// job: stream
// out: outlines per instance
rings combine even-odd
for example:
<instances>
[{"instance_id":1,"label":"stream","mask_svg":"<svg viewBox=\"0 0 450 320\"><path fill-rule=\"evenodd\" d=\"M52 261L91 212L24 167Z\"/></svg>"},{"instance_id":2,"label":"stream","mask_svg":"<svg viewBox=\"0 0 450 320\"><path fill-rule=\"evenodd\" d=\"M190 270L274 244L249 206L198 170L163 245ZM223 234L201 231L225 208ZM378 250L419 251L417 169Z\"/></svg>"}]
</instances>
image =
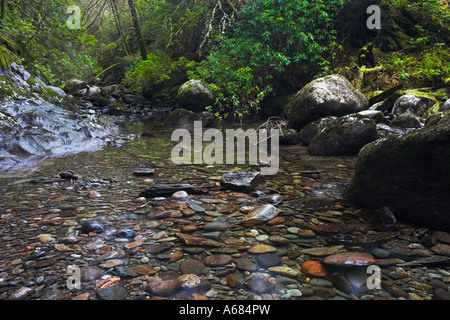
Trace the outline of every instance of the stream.
<instances>
[{"instance_id":1,"label":"stream","mask_svg":"<svg viewBox=\"0 0 450 320\"><path fill-rule=\"evenodd\" d=\"M382 300L403 299L414 300L447 298L450 275L448 247L449 234L395 221L387 208L369 210L348 202L342 194L353 173L356 157L319 157L307 155L306 147L298 145L280 146L280 169L276 175L265 176L266 186L258 194L221 188L220 181L223 173L237 171L259 171L259 167L247 165L174 165L169 157L175 143L169 140L173 130L165 129L159 121L147 120L120 124L124 136L131 138L120 146L108 145L95 152L82 152L67 157L44 160L31 169L0 177L0 299L29 300L43 299L114 300L180 299L255 300ZM189 184L206 190L207 194L189 194L187 198L164 197L144 199L138 195L148 187L161 184ZM280 212L272 219L250 226L243 223L243 217L253 209L262 207L271 202ZM137 168L155 169L154 174L144 176L133 174ZM68 172L72 179L60 179L61 172ZM378 273L367 270L370 265L375 266Z\"/></svg>"}]
</instances>

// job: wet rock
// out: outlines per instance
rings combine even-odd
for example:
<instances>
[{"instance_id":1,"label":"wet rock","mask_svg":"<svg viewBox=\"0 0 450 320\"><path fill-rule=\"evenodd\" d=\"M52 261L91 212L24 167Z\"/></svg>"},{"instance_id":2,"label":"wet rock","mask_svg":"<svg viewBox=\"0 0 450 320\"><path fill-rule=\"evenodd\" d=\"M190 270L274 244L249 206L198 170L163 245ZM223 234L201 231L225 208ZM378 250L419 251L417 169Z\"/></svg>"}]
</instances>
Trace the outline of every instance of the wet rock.
<instances>
[{"instance_id":1,"label":"wet rock","mask_svg":"<svg viewBox=\"0 0 450 320\"><path fill-rule=\"evenodd\" d=\"M195 112L200 112L205 111L205 107L213 105L213 94L211 90L206 87L198 80L189 80L182 85L179 90L177 96L177 102L179 107Z\"/></svg>"},{"instance_id":2,"label":"wet rock","mask_svg":"<svg viewBox=\"0 0 450 320\"><path fill-rule=\"evenodd\" d=\"M368 108L369 104L367 99L344 77L337 75L333 75L315 80L308 84L299 91L292 102L288 111L288 119L293 129L300 129L309 123L320 118L330 116L343 116L352 113L362 111Z\"/></svg>"},{"instance_id":3,"label":"wet rock","mask_svg":"<svg viewBox=\"0 0 450 320\"><path fill-rule=\"evenodd\" d=\"M86 221L82 223L81 228L81 233L87 234L91 232L96 232L94 233L100 234L104 232L104 228L102 224L101 224L96 221Z\"/></svg>"},{"instance_id":4,"label":"wet rock","mask_svg":"<svg viewBox=\"0 0 450 320\"><path fill-rule=\"evenodd\" d=\"M450 244L450 233L445 232L436 230L437 231L433 231L432 235L436 238L437 241L445 243Z\"/></svg>"},{"instance_id":5,"label":"wet rock","mask_svg":"<svg viewBox=\"0 0 450 320\"><path fill-rule=\"evenodd\" d=\"M359 115L347 115L333 121L317 134L311 142L308 148L308 154L326 156L349 155L356 155L363 146L373 141L377 138L377 134L376 125L374 121Z\"/></svg>"},{"instance_id":6,"label":"wet rock","mask_svg":"<svg viewBox=\"0 0 450 320\"><path fill-rule=\"evenodd\" d=\"M239 270L252 272L257 270L257 265L252 262L247 258L239 258L235 260L236 266Z\"/></svg>"},{"instance_id":7,"label":"wet rock","mask_svg":"<svg viewBox=\"0 0 450 320\"><path fill-rule=\"evenodd\" d=\"M101 194L97 191L93 190L89 190L87 194L88 198L92 199L96 198L100 198L101 196Z\"/></svg>"},{"instance_id":8,"label":"wet rock","mask_svg":"<svg viewBox=\"0 0 450 320\"><path fill-rule=\"evenodd\" d=\"M203 230L206 231L222 231L227 230L229 226L228 223L222 222L209 222L203 226Z\"/></svg>"},{"instance_id":9,"label":"wet rock","mask_svg":"<svg viewBox=\"0 0 450 320\"><path fill-rule=\"evenodd\" d=\"M246 283L247 287L253 292L260 294L269 292L273 291L276 287L276 282L266 274L254 273L251 277Z\"/></svg>"},{"instance_id":10,"label":"wet rock","mask_svg":"<svg viewBox=\"0 0 450 320\"><path fill-rule=\"evenodd\" d=\"M189 196L189 194L185 191L181 190L176 192L171 195L171 198L175 200L184 200L188 198Z\"/></svg>"},{"instance_id":11,"label":"wet rock","mask_svg":"<svg viewBox=\"0 0 450 320\"><path fill-rule=\"evenodd\" d=\"M436 288L433 293L433 300L450 300L450 291L439 288Z\"/></svg>"},{"instance_id":12,"label":"wet rock","mask_svg":"<svg viewBox=\"0 0 450 320\"><path fill-rule=\"evenodd\" d=\"M268 221L276 217L279 213L278 209L274 206L270 204L266 204L257 208L249 213L242 219L242 223L246 226L254 226L261 223Z\"/></svg>"},{"instance_id":13,"label":"wet rock","mask_svg":"<svg viewBox=\"0 0 450 320\"><path fill-rule=\"evenodd\" d=\"M281 258L277 254L271 253L262 253L264 254L259 254L257 255L256 260L258 264L259 265L264 268L268 268L280 265L281 263Z\"/></svg>"},{"instance_id":14,"label":"wet rock","mask_svg":"<svg viewBox=\"0 0 450 320\"><path fill-rule=\"evenodd\" d=\"M392 112L395 116L408 112L414 114L418 116L422 116L424 112L428 110L434 103L433 99L423 96L418 96L406 94L397 99L394 105Z\"/></svg>"},{"instance_id":15,"label":"wet rock","mask_svg":"<svg viewBox=\"0 0 450 320\"><path fill-rule=\"evenodd\" d=\"M202 261L204 262L206 266L213 267L223 266L229 264L233 259L231 256L222 254L223 255L212 255L207 257Z\"/></svg>"},{"instance_id":16,"label":"wet rock","mask_svg":"<svg viewBox=\"0 0 450 320\"><path fill-rule=\"evenodd\" d=\"M181 281L181 287L185 289L193 289L199 287L201 283L201 279L196 275L194 274L185 274L177 278L179 279L177 280Z\"/></svg>"},{"instance_id":17,"label":"wet rock","mask_svg":"<svg viewBox=\"0 0 450 320\"><path fill-rule=\"evenodd\" d=\"M294 278L296 277L301 273L297 270L289 267L283 266L274 266L274 267L267 268L270 272L281 275L287 277Z\"/></svg>"},{"instance_id":18,"label":"wet rock","mask_svg":"<svg viewBox=\"0 0 450 320\"><path fill-rule=\"evenodd\" d=\"M95 266L88 266L86 267L82 267L80 271L80 277L82 282L91 282L96 280L100 278L104 275L105 275L105 271Z\"/></svg>"},{"instance_id":19,"label":"wet rock","mask_svg":"<svg viewBox=\"0 0 450 320\"><path fill-rule=\"evenodd\" d=\"M128 294L127 289L122 286L118 285L116 286L108 287L97 291L97 294L100 300L125 300Z\"/></svg>"},{"instance_id":20,"label":"wet rock","mask_svg":"<svg viewBox=\"0 0 450 320\"><path fill-rule=\"evenodd\" d=\"M24 300L34 291L32 288L26 287L20 287L20 288L14 291L9 297L10 300Z\"/></svg>"},{"instance_id":21,"label":"wet rock","mask_svg":"<svg viewBox=\"0 0 450 320\"><path fill-rule=\"evenodd\" d=\"M157 296L161 296L166 297L170 296L175 293L181 288L182 282L178 279L171 279L169 280L159 280L153 281L148 283L148 285L145 289L151 294Z\"/></svg>"},{"instance_id":22,"label":"wet rock","mask_svg":"<svg viewBox=\"0 0 450 320\"><path fill-rule=\"evenodd\" d=\"M260 197L259 199L262 201L275 205L276 205L280 204L283 200L283 199L282 195L278 194L268 194L270 195L265 195Z\"/></svg>"},{"instance_id":23,"label":"wet rock","mask_svg":"<svg viewBox=\"0 0 450 320\"><path fill-rule=\"evenodd\" d=\"M70 79L65 85L63 89L65 92L65 93L74 95L75 94L81 90L85 89L88 87L88 83L87 82L76 79Z\"/></svg>"},{"instance_id":24,"label":"wet rock","mask_svg":"<svg viewBox=\"0 0 450 320\"><path fill-rule=\"evenodd\" d=\"M315 256L322 256L333 255L341 251L345 247L342 245L337 245L339 246L323 247L317 247L305 249L301 249L301 253L310 255Z\"/></svg>"},{"instance_id":25,"label":"wet rock","mask_svg":"<svg viewBox=\"0 0 450 320\"><path fill-rule=\"evenodd\" d=\"M357 113L360 115L368 118L371 119L377 123L382 123L384 120L384 113L380 111L376 110L365 110Z\"/></svg>"},{"instance_id":26,"label":"wet rock","mask_svg":"<svg viewBox=\"0 0 450 320\"><path fill-rule=\"evenodd\" d=\"M394 248L390 250L390 254L394 257L407 261L411 261L417 258L418 258L418 254L415 251L407 249L398 248Z\"/></svg>"},{"instance_id":27,"label":"wet rock","mask_svg":"<svg viewBox=\"0 0 450 320\"><path fill-rule=\"evenodd\" d=\"M186 184L159 184L148 188L140 193L139 197L151 198L160 197L169 197L176 192L180 191L184 191L190 194L207 194L208 191Z\"/></svg>"},{"instance_id":28,"label":"wet rock","mask_svg":"<svg viewBox=\"0 0 450 320\"><path fill-rule=\"evenodd\" d=\"M253 246L248 249L248 252L256 254L261 254L266 253L275 252L278 250L275 247L263 244L258 244Z\"/></svg>"},{"instance_id":29,"label":"wet rock","mask_svg":"<svg viewBox=\"0 0 450 320\"><path fill-rule=\"evenodd\" d=\"M197 260L193 259L185 259L187 260L183 260L180 264L180 269L182 273L186 274L190 274L201 275L205 269L205 265L201 262Z\"/></svg>"},{"instance_id":30,"label":"wet rock","mask_svg":"<svg viewBox=\"0 0 450 320\"><path fill-rule=\"evenodd\" d=\"M299 137L302 142L303 145L308 146L316 135L323 129L332 122L338 118L333 116L329 116L327 117L321 118L314 121L302 128L302 129L299 133Z\"/></svg>"},{"instance_id":31,"label":"wet rock","mask_svg":"<svg viewBox=\"0 0 450 320\"><path fill-rule=\"evenodd\" d=\"M165 127L174 128L188 128L193 126L194 122L201 122L203 127L207 127L211 126L214 122L214 116L212 113L204 111L204 112L197 113L181 108L177 109L170 113L164 124Z\"/></svg>"},{"instance_id":32,"label":"wet rock","mask_svg":"<svg viewBox=\"0 0 450 320\"><path fill-rule=\"evenodd\" d=\"M450 223L448 207L450 206L449 190L450 172L448 168L448 160L450 156L450 128L449 124L450 114L429 128L417 129L412 133L399 136L387 136L365 146L360 152L353 177L346 191L347 198L353 201L368 207L376 208L383 206L391 208L396 217L416 224L446 231L450 230Z\"/></svg>"},{"instance_id":33,"label":"wet rock","mask_svg":"<svg viewBox=\"0 0 450 320\"><path fill-rule=\"evenodd\" d=\"M117 237L124 238L133 238L137 236L138 234L137 232L131 229L125 228L126 229L122 229L117 232Z\"/></svg>"},{"instance_id":34,"label":"wet rock","mask_svg":"<svg viewBox=\"0 0 450 320\"><path fill-rule=\"evenodd\" d=\"M402 128L420 128L423 126L422 125L419 118L415 115L411 113L407 112L399 115L395 118L389 122L389 126L393 127Z\"/></svg>"},{"instance_id":35,"label":"wet rock","mask_svg":"<svg viewBox=\"0 0 450 320\"><path fill-rule=\"evenodd\" d=\"M328 256L324 259L324 263L329 265L338 266L365 266L370 265L375 263L375 259L371 254L363 252L344 252L346 253L341 253Z\"/></svg>"},{"instance_id":36,"label":"wet rock","mask_svg":"<svg viewBox=\"0 0 450 320\"><path fill-rule=\"evenodd\" d=\"M192 235L180 233L175 233L176 236L179 237L183 244L189 246L204 246L219 247L223 247L226 245L225 244L214 240L203 238L197 237Z\"/></svg>"},{"instance_id":37,"label":"wet rock","mask_svg":"<svg viewBox=\"0 0 450 320\"><path fill-rule=\"evenodd\" d=\"M56 257L52 257L52 258L45 259L36 261L35 267L38 268L43 268L54 265L54 264L58 261Z\"/></svg>"},{"instance_id":38,"label":"wet rock","mask_svg":"<svg viewBox=\"0 0 450 320\"><path fill-rule=\"evenodd\" d=\"M431 250L437 254L445 256L450 256L450 245L445 244L441 244L439 243L434 246L430 248Z\"/></svg>"},{"instance_id":39,"label":"wet rock","mask_svg":"<svg viewBox=\"0 0 450 320\"><path fill-rule=\"evenodd\" d=\"M140 265L134 266L130 268L134 273L141 275L153 275L157 273L157 271L152 267L148 265L144 264Z\"/></svg>"},{"instance_id":40,"label":"wet rock","mask_svg":"<svg viewBox=\"0 0 450 320\"><path fill-rule=\"evenodd\" d=\"M230 172L226 173L221 177L220 184L222 187L234 190L243 191L251 191L265 186L265 180L263 175L259 172Z\"/></svg>"},{"instance_id":41,"label":"wet rock","mask_svg":"<svg viewBox=\"0 0 450 320\"><path fill-rule=\"evenodd\" d=\"M133 173L134 175L139 176L153 176L155 173L155 169L145 168L138 168L133 171Z\"/></svg>"},{"instance_id":42,"label":"wet rock","mask_svg":"<svg viewBox=\"0 0 450 320\"><path fill-rule=\"evenodd\" d=\"M318 262L310 260L302 262L301 267L302 272L310 276L319 277L325 277L327 276L327 272L323 265Z\"/></svg>"},{"instance_id":43,"label":"wet rock","mask_svg":"<svg viewBox=\"0 0 450 320\"><path fill-rule=\"evenodd\" d=\"M43 290L40 298L42 300L65 300L69 297L68 296L66 292L56 288L52 286L48 286Z\"/></svg>"},{"instance_id":44,"label":"wet rock","mask_svg":"<svg viewBox=\"0 0 450 320\"><path fill-rule=\"evenodd\" d=\"M280 132L279 141L280 145L294 145L298 143L299 139L299 133L294 129L287 129Z\"/></svg>"}]
</instances>

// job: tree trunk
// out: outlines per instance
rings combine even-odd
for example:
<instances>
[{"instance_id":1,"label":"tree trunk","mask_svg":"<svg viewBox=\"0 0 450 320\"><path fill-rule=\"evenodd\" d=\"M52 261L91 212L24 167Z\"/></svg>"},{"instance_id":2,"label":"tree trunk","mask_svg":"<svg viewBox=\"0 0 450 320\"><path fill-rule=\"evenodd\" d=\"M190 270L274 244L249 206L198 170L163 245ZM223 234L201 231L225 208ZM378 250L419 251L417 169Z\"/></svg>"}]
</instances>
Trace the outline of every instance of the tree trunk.
<instances>
[{"instance_id":1,"label":"tree trunk","mask_svg":"<svg viewBox=\"0 0 450 320\"><path fill-rule=\"evenodd\" d=\"M1 0L0 7L0 20L3 20L5 11L5 1L7 0Z\"/></svg>"},{"instance_id":2,"label":"tree trunk","mask_svg":"<svg viewBox=\"0 0 450 320\"><path fill-rule=\"evenodd\" d=\"M141 30L140 27L138 19L134 2L134 0L128 0L128 4L130 9L131 15L133 22L136 35L141 54L141 56L143 60L147 60L147 55L144 42L142 38Z\"/></svg>"}]
</instances>

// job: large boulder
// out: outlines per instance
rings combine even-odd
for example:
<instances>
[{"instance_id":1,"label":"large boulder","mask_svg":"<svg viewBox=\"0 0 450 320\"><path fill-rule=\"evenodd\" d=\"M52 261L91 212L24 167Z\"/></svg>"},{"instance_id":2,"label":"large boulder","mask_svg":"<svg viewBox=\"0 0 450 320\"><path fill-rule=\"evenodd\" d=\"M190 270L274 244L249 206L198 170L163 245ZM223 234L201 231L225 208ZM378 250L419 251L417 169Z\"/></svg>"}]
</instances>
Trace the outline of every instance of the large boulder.
<instances>
[{"instance_id":1,"label":"large boulder","mask_svg":"<svg viewBox=\"0 0 450 320\"><path fill-rule=\"evenodd\" d=\"M367 109L369 105L367 98L361 93L345 78L339 75L331 75L313 81L308 84L299 91L292 102L288 111L288 119L292 128L299 129L317 119L331 115L340 117L351 113L355 113Z\"/></svg>"},{"instance_id":2,"label":"large boulder","mask_svg":"<svg viewBox=\"0 0 450 320\"><path fill-rule=\"evenodd\" d=\"M349 199L368 207L376 208L385 206L390 207L398 219L403 219L424 226L450 231L450 195L450 114L446 114L435 124L422 129L417 129L413 133L395 136L388 136L366 146L361 150L357 161L354 175L347 189L346 194Z\"/></svg>"},{"instance_id":3,"label":"large boulder","mask_svg":"<svg viewBox=\"0 0 450 320\"><path fill-rule=\"evenodd\" d=\"M204 111L204 112L197 113L181 108L177 109L170 113L166 120L164 126L171 128L185 128L192 127L195 121L201 121L203 127L207 127L213 124L214 120L214 116L212 113Z\"/></svg>"},{"instance_id":4,"label":"large boulder","mask_svg":"<svg viewBox=\"0 0 450 320\"><path fill-rule=\"evenodd\" d=\"M435 102L433 99L423 96L419 96L408 94L406 94L399 97L395 102L391 113L395 116L408 112L416 115L420 117L432 106L433 106Z\"/></svg>"},{"instance_id":5,"label":"large boulder","mask_svg":"<svg viewBox=\"0 0 450 320\"><path fill-rule=\"evenodd\" d=\"M88 88L88 84L87 82L76 79L75 79L68 80L63 89L65 92L65 93L73 95L81 94L80 91Z\"/></svg>"},{"instance_id":6,"label":"large boulder","mask_svg":"<svg viewBox=\"0 0 450 320\"><path fill-rule=\"evenodd\" d=\"M329 116L327 117L321 118L314 121L304 127L299 133L299 137L303 145L308 146L316 135L323 129L333 121L337 119L337 118L333 116Z\"/></svg>"},{"instance_id":7,"label":"large boulder","mask_svg":"<svg viewBox=\"0 0 450 320\"><path fill-rule=\"evenodd\" d=\"M346 115L333 121L318 133L311 142L308 148L308 154L326 156L351 155L356 155L363 146L375 140L377 137L376 123L372 119L356 114Z\"/></svg>"},{"instance_id":8,"label":"large boulder","mask_svg":"<svg viewBox=\"0 0 450 320\"><path fill-rule=\"evenodd\" d=\"M198 80L189 80L182 85L179 89L177 96L177 102L179 107L195 112L200 112L205 111L205 107L213 105L213 95L212 91L205 86Z\"/></svg>"},{"instance_id":9,"label":"large boulder","mask_svg":"<svg viewBox=\"0 0 450 320\"><path fill-rule=\"evenodd\" d=\"M404 128L421 128L422 126L419 117L411 113L407 112L402 114L401 114L389 122L389 126L393 127Z\"/></svg>"}]
</instances>

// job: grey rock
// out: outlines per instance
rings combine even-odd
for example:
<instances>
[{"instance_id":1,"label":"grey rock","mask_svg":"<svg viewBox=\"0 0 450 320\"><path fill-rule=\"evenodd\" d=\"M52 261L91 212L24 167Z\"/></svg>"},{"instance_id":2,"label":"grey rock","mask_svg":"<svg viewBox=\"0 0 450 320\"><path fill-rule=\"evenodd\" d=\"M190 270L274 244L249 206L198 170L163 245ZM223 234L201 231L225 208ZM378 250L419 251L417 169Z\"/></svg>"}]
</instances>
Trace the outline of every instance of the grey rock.
<instances>
[{"instance_id":1,"label":"grey rock","mask_svg":"<svg viewBox=\"0 0 450 320\"><path fill-rule=\"evenodd\" d=\"M183 108L195 112L201 112L205 111L205 107L212 105L214 101L213 98L213 92L205 86L198 80L190 80L181 85L177 95L177 102L180 108Z\"/></svg>"},{"instance_id":2,"label":"grey rock","mask_svg":"<svg viewBox=\"0 0 450 320\"><path fill-rule=\"evenodd\" d=\"M224 174L221 178L220 183L222 187L242 191L251 191L265 186L265 180L263 175L259 172L230 172Z\"/></svg>"},{"instance_id":3,"label":"grey rock","mask_svg":"<svg viewBox=\"0 0 450 320\"><path fill-rule=\"evenodd\" d=\"M339 118L332 122L316 135L308 147L308 154L326 156L351 155L356 155L363 146L373 141L377 138L377 134L376 125L374 121L365 117L357 115L348 115Z\"/></svg>"},{"instance_id":4,"label":"grey rock","mask_svg":"<svg viewBox=\"0 0 450 320\"><path fill-rule=\"evenodd\" d=\"M414 131L414 133L397 136L387 136L365 146L359 154L355 168L355 172L346 191L347 198L353 201L368 207L377 208L384 206L391 208L396 217L416 224L446 231L450 231L450 222L449 215L450 199L448 195L450 191L450 173L449 169L450 149L450 115L446 115L435 125Z\"/></svg>"},{"instance_id":5,"label":"grey rock","mask_svg":"<svg viewBox=\"0 0 450 320\"><path fill-rule=\"evenodd\" d=\"M408 112L412 113L418 116L422 116L424 112L434 104L434 100L430 98L422 96L418 96L407 94L397 99L393 107L392 114L397 116L403 113Z\"/></svg>"},{"instance_id":6,"label":"grey rock","mask_svg":"<svg viewBox=\"0 0 450 320\"><path fill-rule=\"evenodd\" d=\"M308 84L299 91L292 102L288 111L288 119L293 129L300 129L309 123L317 119L331 115L334 116L342 116L368 109L369 103L365 96L361 93L345 78L339 75L330 75L313 81Z\"/></svg>"}]
</instances>

